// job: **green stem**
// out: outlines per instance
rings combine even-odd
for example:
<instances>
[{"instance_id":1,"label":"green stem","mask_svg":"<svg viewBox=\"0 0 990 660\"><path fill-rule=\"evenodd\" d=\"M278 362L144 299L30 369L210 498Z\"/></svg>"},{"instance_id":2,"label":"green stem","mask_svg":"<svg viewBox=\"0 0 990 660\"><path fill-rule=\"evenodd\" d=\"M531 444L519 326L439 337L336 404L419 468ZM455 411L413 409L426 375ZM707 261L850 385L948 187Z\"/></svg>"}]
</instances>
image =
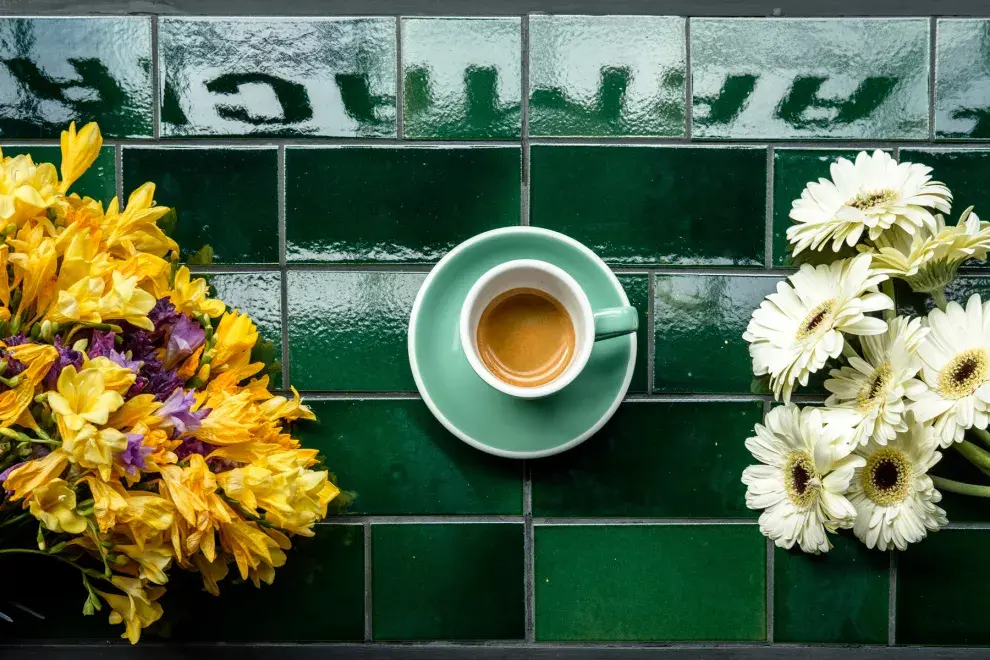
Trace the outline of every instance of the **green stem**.
<instances>
[{"instance_id":1,"label":"green stem","mask_svg":"<svg viewBox=\"0 0 990 660\"><path fill-rule=\"evenodd\" d=\"M990 453L974 444L964 440L954 445L955 449L965 458L970 462L982 469L990 468Z\"/></svg>"},{"instance_id":2,"label":"green stem","mask_svg":"<svg viewBox=\"0 0 990 660\"><path fill-rule=\"evenodd\" d=\"M945 311L947 304L947 300L945 296L944 289L936 289L931 292L933 299L940 310Z\"/></svg>"},{"instance_id":3,"label":"green stem","mask_svg":"<svg viewBox=\"0 0 990 660\"><path fill-rule=\"evenodd\" d=\"M893 279L887 279L881 284L883 293L889 297L893 303L893 307L884 311L885 320L889 322L895 318L897 313L896 306L896 295Z\"/></svg>"},{"instance_id":4,"label":"green stem","mask_svg":"<svg viewBox=\"0 0 990 660\"><path fill-rule=\"evenodd\" d=\"M16 524L25 520L30 517L30 512L25 512L0 523L0 528Z\"/></svg>"},{"instance_id":5,"label":"green stem","mask_svg":"<svg viewBox=\"0 0 990 660\"><path fill-rule=\"evenodd\" d=\"M990 448L990 433L985 429L972 428L971 431L985 444Z\"/></svg>"},{"instance_id":6,"label":"green stem","mask_svg":"<svg viewBox=\"0 0 990 660\"><path fill-rule=\"evenodd\" d=\"M7 554L25 554L36 555L51 558L73 567L88 576L106 581L105 575L91 569L85 568L70 560L55 554L37 550L22 548L11 548L9 549L0 549L0 555Z\"/></svg>"},{"instance_id":7,"label":"green stem","mask_svg":"<svg viewBox=\"0 0 990 660\"><path fill-rule=\"evenodd\" d=\"M982 486L960 482L939 477L934 475L930 475L933 482L936 487L941 490L969 496L990 498L990 486Z\"/></svg>"}]
</instances>

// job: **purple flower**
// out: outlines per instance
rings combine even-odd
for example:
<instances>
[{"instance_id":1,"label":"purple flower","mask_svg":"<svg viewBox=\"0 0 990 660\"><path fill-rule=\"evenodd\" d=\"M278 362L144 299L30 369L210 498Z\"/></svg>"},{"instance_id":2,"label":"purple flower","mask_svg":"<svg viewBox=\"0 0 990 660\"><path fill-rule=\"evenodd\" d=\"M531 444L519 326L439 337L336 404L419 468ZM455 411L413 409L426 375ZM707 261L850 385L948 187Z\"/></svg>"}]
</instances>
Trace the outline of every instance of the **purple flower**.
<instances>
[{"instance_id":1,"label":"purple flower","mask_svg":"<svg viewBox=\"0 0 990 660\"><path fill-rule=\"evenodd\" d=\"M146 364L141 374L145 377L141 392L153 394L156 401L165 402L173 392L177 389L181 389L182 382L174 370L167 370L163 368L157 363L157 369L148 369Z\"/></svg>"},{"instance_id":2,"label":"purple flower","mask_svg":"<svg viewBox=\"0 0 990 660\"><path fill-rule=\"evenodd\" d=\"M189 316L182 314L173 326L167 343L165 361L166 366L173 366L193 354L203 343L205 339L205 331L199 323L192 320Z\"/></svg>"},{"instance_id":3,"label":"purple flower","mask_svg":"<svg viewBox=\"0 0 990 660\"><path fill-rule=\"evenodd\" d=\"M125 467L128 474L134 475L138 469L145 469L146 465L145 458L153 452L153 448L143 445L144 436L136 433L126 433L127 446L123 451L118 454L118 458Z\"/></svg>"},{"instance_id":4,"label":"purple flower","mask_svg":"<svg viewBox=\"0 0 990 660\"><path fill-rule=\"evenodd\" d=\"M175 449L175 453L180 461L192 454L198 454L205 457L213 451L213 446L196 438L186 437L179 446Z\"/></svg>"},{"instance_id":5,"label":"purple flower","mask_svg":"<svg viewBox=\"0 0 990 660\"><path fill-rule=\"evenodd\" d=\"M81 352L72 349L63 345L60 337L56 336L54 342L54 346L58 352L58 356L45 378L45 385L47 389L53 390L57 388L57 381L59 376L64 368L71 365L78 369L82 366L83 357Z\"/></svg>"},{"instance_id":6,"label":"purple flower","mask_svg":"<svg viewBox=\"0 0 990 660\"><path fill-rule=\"evenodd\" d=\"M149 319L155 326L155 335L160 336L179 319L180 315L169 298L164 297L157 300L156 304L148 314Z\"/></svg>"},{"instance_id":7,"label":"purple flower","mask_svg":"<svg viewBox=\"0 0 990 660\"><path fill-rule=\"evenodd\" d=\"M0 473L0 488L10 474L14 470L18 467L23 464L23 462L19 462L12 465L5 470ZM4 489L6 497L10 497L14 491Z\"/></svg>"},{"instance_id":8,"label":"purple flower","mask_svg":"<svg viewBox=\"0 0 990 660\"><path fill-rule=\"evenodd\" d=\"M179 386L172 393L155 412L155 416L162 418L162 426L172 426L177 434L193 431L199 428L201 420L209 414L210 409L204 409L194 412L190 410L195 403L195 397L191 390L187 395Z\"/></svg>"},{"instance_id":9,"label":"purple flower","mask_svg":"<svg viewBox=\"0 0 990 660\"><path fill-rule=\"evenodd\" d=\"M129 369L134 373L138 374L143 363L137 360L132 360L124 353L119 352L115 350L114 336L114 332L106 332L94 331L89 348L87 352L90 358L101 357L106 357L119 366Z\"/></svg>"}]
</instances>

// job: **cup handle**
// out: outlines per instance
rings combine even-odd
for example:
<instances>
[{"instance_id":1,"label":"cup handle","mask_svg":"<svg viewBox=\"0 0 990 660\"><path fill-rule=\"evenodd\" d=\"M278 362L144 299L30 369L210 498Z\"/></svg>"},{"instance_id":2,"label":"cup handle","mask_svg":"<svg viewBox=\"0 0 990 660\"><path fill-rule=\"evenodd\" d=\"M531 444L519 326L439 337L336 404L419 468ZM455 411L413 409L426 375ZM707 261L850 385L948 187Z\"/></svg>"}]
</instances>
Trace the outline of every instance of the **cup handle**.
<instances>
[{"instance_id":1,"label":"cup handle","mask_svg":"<svg viewBox=\"0 0 990 660\"><path fill-rule=\"evenodd\" d=\"M639 324L639 316L637 310L631 306L624 306L604 309L594 312L595 341L612 338L636 332Z\"/></svg>"}]
</instances>

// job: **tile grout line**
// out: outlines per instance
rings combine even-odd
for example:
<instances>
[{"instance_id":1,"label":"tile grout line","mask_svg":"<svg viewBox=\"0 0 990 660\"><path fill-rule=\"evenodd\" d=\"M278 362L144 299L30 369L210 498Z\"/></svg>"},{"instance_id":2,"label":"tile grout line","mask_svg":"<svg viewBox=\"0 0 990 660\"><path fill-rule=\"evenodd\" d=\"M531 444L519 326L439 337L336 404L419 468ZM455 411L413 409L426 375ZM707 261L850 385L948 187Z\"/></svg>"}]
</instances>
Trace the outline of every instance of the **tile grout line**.
<instances>
[{"instance_id":1,"label":"tile grout line","mask_svg":"<svg viewBox=\"0 0 990 660\"><path fill-rule=\"evenodd\" d=\"M892 549L889 553L889 585L888 618L888 646L893 646L896 642L896 603L897 571L897 552Z\"/></svg>"},{"instance_id":2,"label":"tile grout line","mask_svg":"<svg viewBox=\"0 0 990 660\"><path fill-rule=\"evenodd\" d=\"M396 16L396 26L395 30L396 48L396 83L395 96L396 118L396 136L399 141L404 140L404 83L403 79L402 42L401 30L402 26L402 16Z\"/></svg>"},{"instance_id":3,"label":"tile grout line","mask_svg":"<svg viewBox=\"0 0 990 660\"><path fill-rule=\"evenodd\" d=\"M529 114L529 62L530 58L529 47L529 16L525 15L520 18L521 52L521 97L520 101L521 119L521 134L520 138L521 150L521 172L520 225L525 226L530 226L530 201L529 197L530 181Z\"/></svg>"},{"instance_id":4,"label":"tile grout line","mask_svg":"<svg viewBox=\"0 0 990 660\"><path fill-rule=\"evenodd\" d=\"M795 267L783 267L767 269L763 266L749 268L735 267L718 268L698 266L629 266L609 265L610 270L619 275L696 275L727 277L785 277L797 271ZM436 263L290 263L285 264L284 269L291 271L316 272L389 272L415 274L427 274L435 267ZM261 264L231 264L197 265L190 266L191 270L203 273L268 272L280 272L283 268L280 264L273 262ZM965 273L979 274L979 271L971 271L963 269Z\"/></svg>"},{"instance_id":5,"label":"tile grout line","mask_svg":"<svg viewBox=\"0 0 990 660\"><path fill-rule=\"evenodd\" d=\"M766 621L767 641L770 645L774 643L774 593L775 583L774 560L774 544L772 540L768 538L765 540L766 550L766 579L767 583L766 598Z\"/></svg>"},{"instance_id":6,"label":"tile grout line","mask_svg":"<svg viewBox=\"0 0 990 660\"><path fill-rule=\"evenodd\" d=\"M115 189L118 200L118 204L123 208L124 198L123 193L124 187L123 182L122 145L117 143L114 148L115 171L116 185Z\"/></svg>"},{"instance_id":7,"label":"tile grout line","mask_svg":"<svg viewBox=\"0 0 990 660\"><path fill-rule=\"evenodd\" d=\"M929 88L928 108L929 130L929 141L935 142L935 124L936 118L935 113L936 93L935 89L936 81L937 60L936 56L937 42L937 18L932 15L929 19L929 67L930 67L928 80Z\"/></svg>"},{"instance_id":8,"label":"tile grout line","mask_svg":"<svg viewBox=\"0 0 990 660\"><path fill-rule=\"evenodd\" d=\"M646 331L648 332L647 339L647 375L648 381L646 390L648 395L654 394L655 365L656 342L655 332L655 315L656 311L655 292L656 284L655 286L656 274L650 271L648 278L647 325Z\"/></svg>"},{"instance_id":9,"label":"tile grout line","mask_svg":"<svg viewBox=\"0 0 990 660\"><path fill-rule=\"evenodd\" d=\"M160 140L161 133L160 128L160 107L163 97L163 93L160 89L161 82L159 69L160 69L158 46L159 46L158 21L158 16L154 14L151 18L152 82L153 89L152 98L152 107L153 135L156 142Z\"/></svg>"},{"instance_id":10,"label":"tile grout line","mask_svg":"<svg viewBox=\"0 0 990 660\"><path fill-rule=\"evenodd\" d=\"M768 145L766 159L766 198L765 202L766 206L765 215L765 269L769 270L773 268L773 220L774 192L774 155L775 151L773 145Z\"/></svg>"},{"instance_id":11,"label":"tile grout line","mask_svg":"<svg viewBox=\"0 0 990 660\"><path fill-rule=\"evenodd\" d=\"M290 387L290 376L288 330L288 285L286 219L286 145L279 144L277 154L277 193L278 201L277 205L279 240L280 303L281 310L280 319L282 327L281 332L281 363L282 389L288 391Z\"/></svg>"},{"instance_id":12,"label":"tile grout line","mask_svg":"<svg viewBox=\"0 0 990 660\"><path fill-rule=\"evenodd\" d=\"M693 84L692 75L693 69L691 60L692 56L691 45L691 17L685 17L685 48L684 52L685 64L685 138L690 141L692 139L693 125Z\"/></svg>"},{"instance_id":13,"label":"tile grout line","mask_svg":"<svg viewBox=\"0 0 990 660\"><path fill-rule=\"evenodd\" d=\"M373 640L372 616L372 608L373 604L372 597L372 530L370 521L366 521L363 525L364 549L364 641L369 642Z\"/></svg>"},{"instance_id":14,"label":"tile grout line","mask_svg":"<svg viewBox=\"0 0 990 660\"><path fill-rule=\"evenodd\" d=\"M527 460L523 466L523 507L524 529L524 609L525 621L524 628L525 640L530 643L535 641L535 547L534 528L532 510L532 462Z\"/></svg>"},{"instance_id":15,"label":"tile grout line","mask_svg":"<svg viewBox=\"0 0 990 660\"><path fill-rule=\"evenodd\" d=\"M439 524L520 524L527 526L710 526L758 526L759 522L758 518L661 518L637 517L540 517L529 515L467 514L401 515L396 514L384 515L331 515L315 524L320 525Z\"/></svg>"},{"instance_id":16,"label":"tile grout line","mask_svg":"<svg viewBox=\"0 0 990 660\"><path fill-rule=\"evenodd\" d=\"M651 394L629 394L622 402L627 404L708 402L713 403L745 403L765 401L770 397L764 394L739 393L725 394L697 393L665 393L655 392ZM404 399L417 400L421 398L417 391L335 391L301 390L300 395L305 399L311 401L393 399ZM791 400L795 403L822 403L825 399L825 395L794 395ZM950 525L969 525L969 523L950 523Z\"/></svg>"}]
</instances>

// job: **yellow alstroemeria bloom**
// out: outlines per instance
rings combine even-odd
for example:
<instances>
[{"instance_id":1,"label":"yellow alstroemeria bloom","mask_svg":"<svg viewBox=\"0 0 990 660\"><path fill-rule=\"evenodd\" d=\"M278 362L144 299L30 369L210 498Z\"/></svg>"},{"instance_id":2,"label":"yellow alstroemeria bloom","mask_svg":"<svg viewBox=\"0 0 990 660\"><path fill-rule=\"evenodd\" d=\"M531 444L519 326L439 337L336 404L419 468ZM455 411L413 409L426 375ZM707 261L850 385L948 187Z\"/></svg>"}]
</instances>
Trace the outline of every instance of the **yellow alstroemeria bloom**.
<instances>
[{"instance_id":1,"label":"yellow alstroemeria bloom","mask_svg":"<svg viewBox=\"0 0 990 660\"><path fill-rule=\"evenodd\" d=\"M81 534L87 527L86 519L76 512L76 494L64 479L55 479L31 492L29 503L29 512L49 530L58 533Z\"/></svg>"},{"instance_id":2,"label":"yellow alstroemeria bloom","mask_svg":"<svg viewBox=\"0 0 990 660\"><path fill-rule=\"evenodd\" d=\"M82 370L92 368L98 370L103 376L105 389L115 391L123 395L129 390L136 380L136 374L130 369L120 366L108 358L100 356L91 360L87 358L83 360ZM114 426L116 429L121 427Z\"/></svg>"},{"instance_id":3,"label":"yellow alstroemeria bloom","mask_svg":"<svg viewBox=\"0 0 990 660\"><path fill-rule=\"evenodd\" d=\"M166 584L168 579L165 573L172 561L173 555L170 547L166 545L148 546L142 549L135 545L123 544L116 544L115 549L125 555L138 565L138 577L160 585Z\"/></svg>"},{"instance_id":4,"label":"yellow alstroemeria bloom","mask_svg":"<svg viewBox=\"0 0 990 660\"><path fill-rule=\"evenodd\" d=\"M215 331L216 342L209 354L213 357L210 363L212 373L216 374L223 371L227 364L239 357L243 359L249 356L250 352L257 342L259 336L255 325L249 316L234 310L223 315Z\"/></svg>"},{"instance_id":5,"label":"yellow alstroemeria bloom","mask_svg":"<svg viewBox=\"0 0 990 660\"><path fill-rule=\"evenodd\" d=\"M190 271L185 265L177 270L172 290L168 295L177 310L194 316L200 312L212 318L219 316L225 311L226 307L222 301L208 298L209 288L205 280L201 278L191 280Z\"/></svg>"},{"instance_id":6,"label":"yellow alstroemeria bloom","mask_svg":"<svg viewBox=\"0 0 990 660\"><path fill-rule=\"evenodd\" d=\"M106 593L102 591L96 591L110 606L112 610L108 620L112 624L125 623L125 632L120 636L135 644L140 640L141 630L149 626L162 616L163 609L156 601L164 592L163 587L147 588L142 579L114 576L111 581L115 586L123 591L124 595Z\"/></svg>"},{"instance_id":7,"label":"yellow alstroemeria bloom","mask_svg":"<svg viewBox=\"0 0 990 660\"><path fill-rule=\"evenodd\" d=\"M93 163L99 154L103 141L98 125L94 122L87 123L77 134L75 122L71 122L68 131L62 131L60 143L62 160L60 169L62 181L59 187L60 192L65 193L68 189Z\"/></svg>"},{"instance_id":8,"label":"yellow alstroemeria bloom","mask_svg":"<svg viewBox=\"0 0 990 660\"><path fill-rule=\"evenodd\" d=\"M58 191L58 177L54 166L50 163L35 164L30 155L21 155L14 157L3 157L0 151L0 227L5 227L12 223L20 225L25 221L41 213L56 202Z\"/></svg>"},{"instance_id":9,"label":"yellow alstroemeria bloom","mask_svg":"<svg viewBox=\"0 0 990 660\"><path fill-rule=\"evenodd\" d=\"M155 297L137 286L137 276L125 277L115 270L112 274L112 289L100 300L100 315L105 320L122 320L149 331L154 330L154 325L147 316L156 303Z\"/></svg>"},{"instance_id":10,"label":"yellow alstroemeria bloom","mask_svg":"<svg viewBox=\"0 0 990 660\"><path fill-rule=\"evenodd\" d=\"M112 473L114 455L126 449L127 445L126 435L113 428L106 428L98 429L92 425L88 424L68 435L63 435L63 442L62 447L69 455L71 461L85 468L97 469L103 480L110 480ZM59 423L60 431L63 424Z\"/></svg>"},{"instance_id":11,"label":"yellow alstroemeria bloom","mask_svg":"<svg viewBox=\"0 0 990 660\"><path fill-rule=\"evenodd\" d=\"M127 491L123 494L127 502L127 507L118 514L118 521L128 527L130 535L141 550L147 547L151 541L158 539L172 526L174 519L174 507L171 502L155 494L138 491ZM150 545L161 544L156 542Z\"/></svg>"},{"instance_id":12,"label":"yellow alstroemeria bloom","mask_svg":"<svg viewBox=\"0 0 990 660\"><path fill-rule=\"evenodd\" d=\"M116 523L117 515L127 507L127 502L123 495L123 487L117 483L107 482L92 476L86 476L79 481L88 485L94 502L93 509L100 531L105 533L114 527Z\"/></svg>"},{"instance_id":13,"label":"yellow alstroemeria bloom","mask_svg":"<svg viewBox=\"0 0 990 660\"><path fill-rule=\"evenodd\" d=\"M123 212L119 212L119 201L115 198L110 203L104 217L104 239L111 253L121 258L126 258L135 250L163 257L168 251L178 253L178 245L155 224L163 216L169 212L169 207L155 206L153 200L155 185L149 182L134 190L128 199L126 207Z\"/></svg>"},{"instance_id":14,"label":"yellow alstroemeria bloom","mask_svg":"<svg viewBox=\"0 0 990 660\"><path fill-rule=\"evenodd\" d=\"M11 471L2 485L6 489L12 491L11 500L17 500L22 499L37 489L49 483L62 474L69 462L67 454L61 449L56 449L45 457L26 462Z\"/></svg>"},{"instance_id":15,"label":"yellow alstroemeria bloom","mask_svg":"<svg viewBox=\"0 0 990 660\"><path fill-rule=\"evenodd\" d=\"M57 383L58 391L49 393L48 401L57 418L60 432L64 438L69 437L89 423L100 425L106 424L110 414L121 407L124 402L120 393L106 389L103 373L99 369L91 368L79 371L72 365L67 365L60 374Z\"/></svg>"}]
</instances>

